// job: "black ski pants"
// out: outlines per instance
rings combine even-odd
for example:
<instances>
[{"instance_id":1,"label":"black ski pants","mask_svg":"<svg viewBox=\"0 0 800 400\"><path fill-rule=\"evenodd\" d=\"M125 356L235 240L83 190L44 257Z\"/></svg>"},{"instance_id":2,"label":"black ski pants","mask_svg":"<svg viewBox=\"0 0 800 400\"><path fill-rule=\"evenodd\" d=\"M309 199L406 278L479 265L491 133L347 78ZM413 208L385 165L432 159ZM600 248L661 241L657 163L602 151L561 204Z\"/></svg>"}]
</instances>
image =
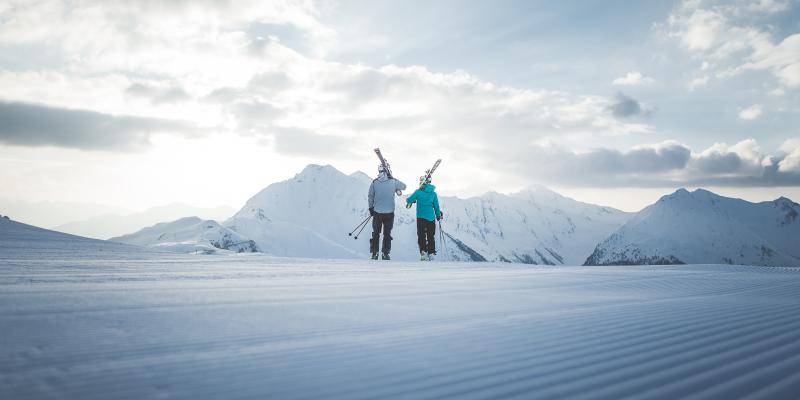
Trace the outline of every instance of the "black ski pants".
<instances>
[{"instance_id":1,"label":"black ski pants","mask_svg":"<svg viewBox=\"0 0 800 400\"><path fill-rule=\"evenodd\" d=\"M419 248L421 252L426 252L430 254L436 254L435 240L436 228L436 222L421 218L417 218L417 232Z\"/></svg>"},{"instance_id":2,"label":"black ski pants","mask_svg":"<svg viewBox=\"0 0 800 400\"><path fill-rule=\"evenodd\" d=\"M373 228L372 237L370 241L370 253L377 253L379 249L378 247L381 231L383 232L382 252L385 254L389 254L391 250L391 231L393 227L394 217L394 213L375 213L372 220L372 226Z\"/></svg>"}]
</instances>

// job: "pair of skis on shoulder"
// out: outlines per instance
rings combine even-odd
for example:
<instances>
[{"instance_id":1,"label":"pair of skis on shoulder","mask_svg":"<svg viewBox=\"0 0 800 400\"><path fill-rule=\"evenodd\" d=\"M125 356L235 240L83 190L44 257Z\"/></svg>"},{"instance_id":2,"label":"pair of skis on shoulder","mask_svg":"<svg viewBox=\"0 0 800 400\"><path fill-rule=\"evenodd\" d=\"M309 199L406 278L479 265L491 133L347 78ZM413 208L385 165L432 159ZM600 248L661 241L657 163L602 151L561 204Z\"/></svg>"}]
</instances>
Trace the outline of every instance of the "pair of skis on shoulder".
<instances>
[{"instance_id":1,"label":"pair of skis on shoulder","mask_svg":"<svg viewBox=\"0 0 800 400\"><path fill-rule=\"evenodd\" d=\"M420 188L422 188L430 179L432 175L441 163L441 159L437 159L433 166L429 169L425 171L425 175L420 178ZM389 178L393 178L390 168L388 164L382 154L380 148L375 148L374 150ZM399 197L402 193L398 189L397 194Z\"/></svg>"}]
</instances>

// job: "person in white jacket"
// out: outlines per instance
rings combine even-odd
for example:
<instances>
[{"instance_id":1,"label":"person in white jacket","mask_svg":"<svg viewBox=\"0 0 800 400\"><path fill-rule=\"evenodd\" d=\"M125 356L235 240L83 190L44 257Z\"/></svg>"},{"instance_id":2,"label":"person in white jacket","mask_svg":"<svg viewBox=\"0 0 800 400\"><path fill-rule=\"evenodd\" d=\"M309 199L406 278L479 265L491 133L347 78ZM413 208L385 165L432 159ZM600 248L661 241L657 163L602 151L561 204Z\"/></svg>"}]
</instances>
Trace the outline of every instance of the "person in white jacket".
<instances>
[{"instance_id":1,"label":"person in white jacket","mask_svg":"<svg viewBox=\"0 0 800 400\"><path fill-rule=\"evenodd\" d=\"M390 260L391 244L391 231L393 227L395 206L395 194L406 189L406 185L402 182L392 177L391 170L385 170L382 165L379 168L378 178L374 179L369 188L368 197L368 202L370 214L373 218L372 223L373 230L370 242L370 248L371 258L375 260L378 258L380 236L382 230L383 236L383 241L380 249L382 254L381 258L384 260Z\"/></svg>"}]
</instances>

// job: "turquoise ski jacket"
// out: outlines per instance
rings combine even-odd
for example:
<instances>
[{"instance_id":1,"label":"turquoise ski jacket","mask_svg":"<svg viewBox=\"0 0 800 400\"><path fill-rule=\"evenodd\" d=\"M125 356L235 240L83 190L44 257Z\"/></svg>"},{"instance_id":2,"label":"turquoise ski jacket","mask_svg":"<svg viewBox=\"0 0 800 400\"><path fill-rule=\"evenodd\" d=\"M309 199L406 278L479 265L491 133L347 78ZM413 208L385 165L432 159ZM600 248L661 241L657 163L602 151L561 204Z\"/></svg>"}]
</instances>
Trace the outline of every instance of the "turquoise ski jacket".
<instances>
[{"instance_id":1,"label":"turquoise ski jacket","mask_svg":"<svg viewBox=\"0 0 800 400\"><path fill-rule=\"evenodd\" d=\"M420 189L418 189L410 196L406 200L407 204L417 203L416 210L416 214L417 218L422 218L430 221L434 221L438 215L441 215L441 211L439 205L438 197L435 191L435 186L431 184L426 184Z\"/></svg>"}]
</instances>

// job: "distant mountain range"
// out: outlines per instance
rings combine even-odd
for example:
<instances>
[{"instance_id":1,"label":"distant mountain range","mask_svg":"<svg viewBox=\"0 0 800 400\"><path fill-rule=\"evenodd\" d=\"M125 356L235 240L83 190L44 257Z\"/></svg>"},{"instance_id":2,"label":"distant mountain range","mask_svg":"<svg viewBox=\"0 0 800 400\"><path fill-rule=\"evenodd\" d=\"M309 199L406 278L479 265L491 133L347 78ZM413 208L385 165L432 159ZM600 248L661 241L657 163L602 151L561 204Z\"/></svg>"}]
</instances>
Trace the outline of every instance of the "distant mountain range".
<instances>
[{"instance_id":1,"label":"distant mountain range","mask_svg":"<svg viewBox=\"0 0 800 400\"><path fill-rule=\"evenodd\" d=\"M73 221L79 221L103 214L113 214L122 215L132 212L128 210L99 204L64 201L43 201L35 202L0 198L0 212L11 217L16 221L20 221L31 225L48 229L53 229ZM152 221L149 225L159 221Z\"/></svg>"},{"instance_id":2,"label":"distant mountain range","mask_svg":"<svg viewBox=\"0 0 800 400\"><path fill-rule=\"evenodd\" d=\"M258 252L255 242L222 226L218 222L211 220L203 220L197 217L186 217L175 221L160 223L140 230L135 233L109 239L111 241L181 252L214 252L218 249L239 252Z\"/></svg>"},{"instance_id":3,"label":"distant mountain range","mask_svg":"<svg viewBox=\"0 0 800 400\"><path fill-rule=\"evenodd\" d=\"M784 197L771 201L756 203L725 197L700 189L690 192L682 188L635 214L573 200L540 186L513 194L490 193L466 199L441 196L440 202L445 215L443 222L445 244L437 243L440 260L493 261L555 265L611 265L705 263L800 267L800 205ZM130 234L114 237L111 241L176 252L262 252L280 256L347 259L367 257L370 226L356 240L346 234L368 215L366 197L371 178L360 172L347 175L330 166L310 165L291 179L270 185L248 200L240 210L222 222L196 217L185 217L169 222L161 222ZM11 242L20 252L28 243L40 251L55 243L66 251L75 244L97 246L105 242L45 230L3 219L0 236L7 248ZM403 208L405 196L411 193L411 187L397 202L392 255L394 259L413 260L417 258L415 211ZM37 235L48 240L36 241Z\"/></svg>"},{"instance_id":4,"label":"distant mountain range","mask_svg":"<svg viewBox=\"0 0 800 400\"><path fill-rule=\"evenodd\" d=\"M346 234L367 216L367 190L372 179L361 172L347 175L330 166L310 165L292 179L270 185L247 201L240 211L217 227L209 228L210 222L193 221L188 235L185 219L155 226L133 234L117 237L112 240L128 243L174 249L180 251L224 242L235 233L240 235L237 240L252 240L256 246L237 247L213 246L227 250L242 251L260 251L281 256L325 258L367 258L371 226L367 227L357 241ZM579 265L589 256L597 243L622 225L632 215L615 209L583 203L562 196L542 186L511 195L492 193L467 199L441 196L440 202L445 215L443 222L445 246L438 242L440 259L470 261L501 261L551 265ZM403 208L405 196L397 198L392 258L403 260L418 259L415 211ZM180 240L176 241L173 233L181 230Z\"/></svg>"},{"instance_id":5,"label":"distant mountain range","mask_svg":"<svg viewBox=\"0 0 800 400\"><path fill-rule=\"evenodd\" d=\"M800 266L800 205L784 197L772 201L756 203L720 196L708 191L700 189L691 192L681 189L663 198L638 213L609 237L600 243L586 261L586 265L713 263L718 264L740 264L774 266Z\"/></svg>"},{"instance_id":6,"label":"distant mountain range","mask_svg":"<svg viewBox=\"0 0 800 400\"><path fill-rule=\"evenodd\" d=\"M125 214L113 213L108 213L83 220L71 222L54 227L55 230L97 239L105 239L130 233L160 222L170 221L189 216L195 216L201 219L222 220L230 217L236 210L226 206L211 208L202 208L180 203L174 203L166 205L150 208L145 211Z\"/></svg>"}]
</instances>

